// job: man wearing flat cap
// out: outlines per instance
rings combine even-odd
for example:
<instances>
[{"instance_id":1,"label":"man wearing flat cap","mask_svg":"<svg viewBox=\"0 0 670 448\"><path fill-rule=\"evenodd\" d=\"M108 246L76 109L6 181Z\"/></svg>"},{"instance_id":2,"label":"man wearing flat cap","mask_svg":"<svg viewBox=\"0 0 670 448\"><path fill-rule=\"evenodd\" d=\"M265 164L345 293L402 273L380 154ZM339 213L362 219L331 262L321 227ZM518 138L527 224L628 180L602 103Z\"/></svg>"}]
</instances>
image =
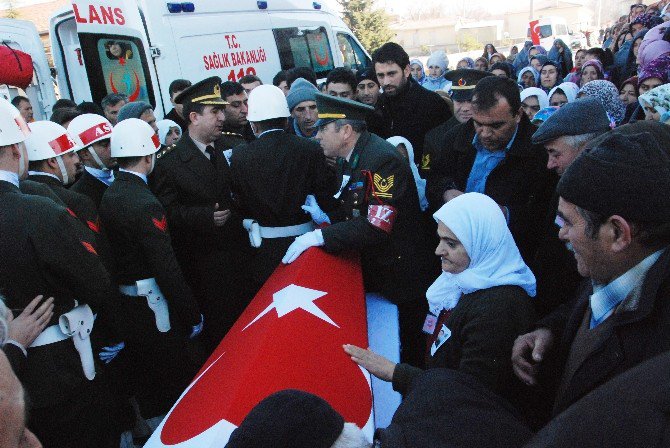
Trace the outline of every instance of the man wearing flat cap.
<instances>
[{"instance_id":1,"label":"man wearing flat cap","mask_svg":"<svg viewBox=\"0 0 670 448\"><path fill-rule=\"evenodd\" d=\"M356 99L361 102L370 106L375 107L379 98L380 92L380 87L374 71L372 69L368 69L359 72L356 76L357 87L356 88Z\"/></svg>"},{"instance_id":2,"label":"man wearing flat cap","mask_svg":"<svg viewBox=\"0 0 670 448\"><path fill-rule=\"evenodd\" d=\"M439 160L443 155L443 151L447 146L445 139L448 131L457 125L466 122L472 118L472 107L471 102L475 87L478 81L488 76L493 76L491 73L479 70L469 69L457 69L446 73L445 78L452 83L451 96L454 106L454 115L444 123L432 129L426 134L424 142L424 153L419 168L424 179L434 175L439 175L440 169L443 165Z\"/></svg>"},{"instance_id":3,"label":"man wearing flat cap","mask_svg":"<svg viewBox=\"0 0 670 448\"><path fill-rule=\"evenodd\" d=\"M420 346L421 325L426 313L425 291L436 272L431 269L433 263L432 248L417 230L420 226L421 214L415 183L408 163L390 143L367 131L365 119L372 108L358 102L317 93L316 99L319 115L317 139L327 157L337 157L338 208L328 211L325 221L332 225L299 236L286 252L283 262L290 263L310 246L322 246L327 252L341 252L347 250L360 250L366 291L379 293L398 305L399 312L402 359L422 365L424 356ZM322 213L318 206L309 209L316 220Z\"/></svg>"},{"instance_id":4,"label":"man wearing flat cap","mask_svg":"<svg viewBox=\"0 0 670 448\"><path fill-rule=\"evenodd\" d=\"M555 416L601 384L648 359L670 350L670 196L670 158L650 133L625 134L612 131L596 139L564 172L557 187L559 196L558 215L562 221L559 237L573 250L579 273L591 280L580 292L573 307L562 307L537 323L535 331L518 337L511 354L515 372L525 383L533 385L546 378L539 377L540 369L555 376L557 386L553 410Z\"/></svg>"},{"instance_id":5,"label":"man wearing flat cap","mask_svg":"<svg viewBox=\"0 0 670 448\"><path fill-rule=\"evenodd\" d=\"M223 125L225 118L223 107L228 104L221 96L220 77L211 77L186 88L175 99L176 104L183 104L183 115L190 124L177 144L159 152L155 169L151 179L152 189L167 211L167 219L176 255L185 277L190 285L202 311L205 324L203 334L210 348L215 348L227 331L234 323L244 307L238 290L239 284L234 268L241 263L233 260L236 249L240 247L246 238L241 225L241 219L231 211L231 196L229 170L223 151L227 149L221 140Z\"/></svg>"},{"instance_id":6,"label":"man wearing flat cap","mask_svg":"<svg viewBox=\"0 0 670 448\"><path fill-rule=\"evenodd\" d=\"M545 146L548 156L547 168L561 176L589 142L610 130L610 121L602 104L595 98L585 97L564 106L546 120L532 136L532 143ZM540 238L539 246L534 258L532 268L537 280L537 294L535 305L539 317L543 317L559 305L573 299L578 286L582 279L577 270L576 263L573 255L558 237L561 221L556 219L558 204L558 194L554 192L543 228L543 233Z\"/></svg>"}]
</instances>

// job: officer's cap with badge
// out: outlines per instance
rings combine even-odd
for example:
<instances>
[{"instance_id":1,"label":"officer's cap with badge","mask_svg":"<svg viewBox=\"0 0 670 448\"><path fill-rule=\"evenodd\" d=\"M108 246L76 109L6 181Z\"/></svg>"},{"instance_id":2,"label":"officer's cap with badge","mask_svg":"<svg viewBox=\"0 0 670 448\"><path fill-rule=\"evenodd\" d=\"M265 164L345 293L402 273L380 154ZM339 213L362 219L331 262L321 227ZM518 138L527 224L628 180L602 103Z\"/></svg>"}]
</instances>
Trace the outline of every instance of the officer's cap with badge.
<instances>
[{"instance_id":1,"label":"officer's cap with badge","mask_svg":"<svg viewBox=\"0 0 670 448\"><path fill-rule=\"evenodd\" d=\"M471 101L476 84L482 79L489 76L494 76L493 74L479 70L471 69L458 69L456 70L451 70L444 75L446 79L452 82L451 90L452 94L451 96L454 101L464 102L465 101Z\"/></svg>"},{"instance_id":2,"label":"officer's cap with badge","mask_svg":"<svg viewBox=\"0 0 670 448\"><path fill-rule=\"evenodd\" d=\"M175 99L175 103L180 104L194 103L203 105L222 106L230 104L222 98L220 85L221 85L221 78L214 76L198 82L183 90Z\"/></svg>"},{"instance_id":3,"label":"officer's cap with badge","mask_svg":"<svg viewBox=\"0 0 670 448\"><path fill-rule=\"evenodd\" d=\"M373 107L353 100L317 93L316 100L319 120L315 123L314 128L320 128L334 121L342 119L365 122L368 114L374 111Z\"/></svg>"}]
</instances>

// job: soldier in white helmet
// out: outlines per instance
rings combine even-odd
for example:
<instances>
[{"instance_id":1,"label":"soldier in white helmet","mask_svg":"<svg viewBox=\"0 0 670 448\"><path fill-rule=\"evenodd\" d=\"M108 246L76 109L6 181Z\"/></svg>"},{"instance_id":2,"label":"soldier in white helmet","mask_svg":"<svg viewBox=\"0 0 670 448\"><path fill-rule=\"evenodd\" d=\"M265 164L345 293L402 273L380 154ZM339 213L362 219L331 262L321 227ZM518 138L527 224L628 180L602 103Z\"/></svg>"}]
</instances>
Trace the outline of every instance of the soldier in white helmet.
<instances>
[{"instance_id":1,"label":"soldier in white helmet","mask_svg":"<svg viewBox=\"0 0 670 448\"><path fill-rule=\"evenodd\" d=\"M32 406L28 425L46 447L118 447L120 431L116 400L109 392L104 377L97 372L89 337L93 329L93 315L97 314L96 322L114 320L107 307L113 302L113 292L109 277L98 257L96 245L80 223L63 207L46 198L20 193L18 180L27 171L28 159L24 142L30 131L17 110L0 98L0 208L0 254L0 289L6 297L8 307L18 314L38 295L54 298L54 314L45 330L27 347L21 347L25 358L13 366L24 385Z\"/></svg>"},{"instance_id":2,"label":"soldier in white helmet","mask_svg":"<svg viewBox=\"0 0 670 448\"><path fill-rule=\"evenodd\" d=\"M162 417L175 402L195 373L195 368L190 368L184 347L189 337L194 339L203 329L203 318L191 291L184 279L171 244L165 209L147 186L147 177L153 170L160 145L159 138L147 123L138 119L130 118L120 122L114 128L111 139L111 156L118 160L119 169L114 182L104 193L99 209L102 223L107 231L116 268L115 276L121 293L119 306L131 329L124 340L126 360L129 364L128 383L133 385L131 392L137 399L142 417L155 429Z\"/></svg>"},{"instance_id":3,"label":"soldier in white helmet","mask_svg":"<svg viewBox=\"0 0 670 448\"><path fill-rule=\"evenodd\" d=\"M308 213L302 208L309 195L311 204L314 199L326 209L333 208L336 189L334 174L330 172L324 155L318 143L285 132L290 114L286 98L280 89L272 85L261 85L250 93L248 118L257 140L235 147L231 159L231 174L232 188L237 205L245 221L245 226L249 232L251 244L258 249L250 265L251 283L258 290L280 263L283 255L296 237L314 229L314 223Z\"/></svg>"},{"instance_id":4,"label":"soldier in white helmet","mask_svg":"<svg viewBox=\"0 0 670 448\"><path fill-rule=\"evenodd\" d=\"M97 208L107 187L114 181L113 162L110 151L110 140L112 133L112 124L105 118L96 114L84 114L78 116L71 121L67 129L74 142L81 148L78 153L81 162L84 166L84 171L80 178L72 185L71 190L89 197Z\"/></svg>"}]
</instances>

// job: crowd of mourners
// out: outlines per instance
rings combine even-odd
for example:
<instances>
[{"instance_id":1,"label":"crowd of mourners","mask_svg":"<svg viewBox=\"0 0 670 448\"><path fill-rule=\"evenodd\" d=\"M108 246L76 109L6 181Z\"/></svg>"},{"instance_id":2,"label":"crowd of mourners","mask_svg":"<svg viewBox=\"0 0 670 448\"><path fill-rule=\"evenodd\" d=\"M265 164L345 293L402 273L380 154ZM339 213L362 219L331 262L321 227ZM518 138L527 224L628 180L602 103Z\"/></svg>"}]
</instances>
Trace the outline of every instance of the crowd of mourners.
<instances>
[{"instance_id":1,"label":"crowd of mourners","mask_svg":"<svg viewBox=\"0 0 670 448\"><path fill-rule=\"evenodd\" d=\"M373 52L371 66L358 71L335 67L321 85L306 66L279 72L270 85L251 75L236 81L175 79L168 91L174 108L158 121L152 105L112 93L99 103L58 100L49 121L34 121L30 99L22 96L0 101L0 319L0 447L141 447L277 266L291 264L312 246L334 253L359 252L365 288L397 306L401 362L394 362L368 348L345 344L342 353L403 396L389 427L376 430L373 444L325 400L302 390L282 390L261 401L232 433L227 447L624 447L670 447L670 250L670 24L670 12L637 5L601 36L602 46L574 51L558 38L549 50L529 42L507 57L487 43L481 58L462 58L451 70L446 52L433 52L425 66L392 42Z\"/></svg>"}]
</instances>

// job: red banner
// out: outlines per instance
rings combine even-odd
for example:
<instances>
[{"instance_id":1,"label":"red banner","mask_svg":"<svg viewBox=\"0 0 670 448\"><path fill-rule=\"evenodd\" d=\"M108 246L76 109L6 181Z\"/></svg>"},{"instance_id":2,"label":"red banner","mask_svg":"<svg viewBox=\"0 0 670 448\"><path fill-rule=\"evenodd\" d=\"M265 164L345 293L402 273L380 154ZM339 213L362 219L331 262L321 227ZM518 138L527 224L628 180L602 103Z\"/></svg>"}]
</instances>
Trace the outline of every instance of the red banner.
<instances>
[{"instance_id":1,"label":"red banner","mask_svg":"<svg viewBox=\"0 0 670 448\"><path fill-rule=\"evenodd\" d=\"M290 265L280 265L253 300L156 431L145 447L162 447L174 445L203 448L224 446L232 432L256 404L272 393L289 388L311 392L325 399L349 422L353 422L371 434L373 425L371 392L367 373L352 362L342 349L342 344L351 343L363 347L368 347L366 311L361 269L357 256L334 256L313 247Z\"/></svg>"}]
</instances>

